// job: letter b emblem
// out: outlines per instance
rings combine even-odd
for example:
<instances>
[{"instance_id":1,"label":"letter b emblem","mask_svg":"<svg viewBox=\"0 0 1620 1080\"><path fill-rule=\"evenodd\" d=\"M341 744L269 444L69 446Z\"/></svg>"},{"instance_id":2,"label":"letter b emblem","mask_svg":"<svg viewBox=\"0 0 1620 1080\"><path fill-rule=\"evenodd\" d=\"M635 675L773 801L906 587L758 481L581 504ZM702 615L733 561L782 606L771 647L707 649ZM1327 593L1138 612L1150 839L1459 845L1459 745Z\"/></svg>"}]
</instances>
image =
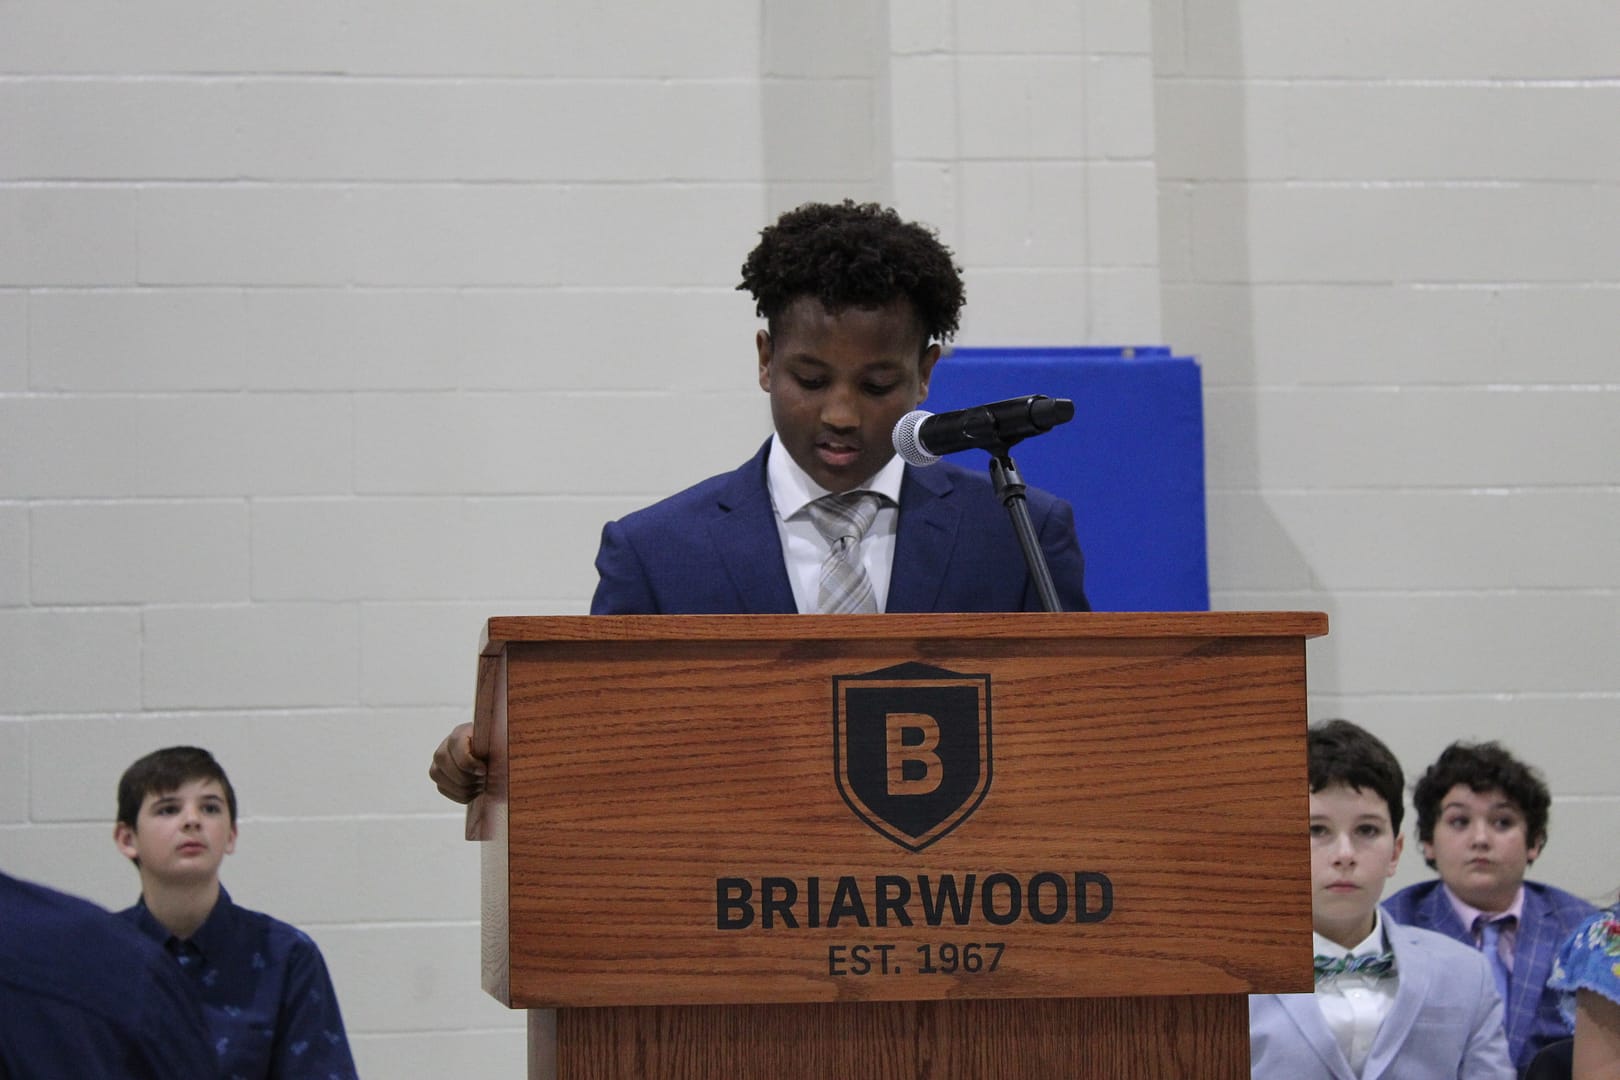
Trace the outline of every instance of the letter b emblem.
<instances>
[{"instance_id":1,"label":"letter b emblem","mask_svg":"<svg viewBox=\"0 0 1620 1080\"><path fill-rule=\"evenodd\" d=\"M920 663L908 663L859 675L834 677L835 775L841 795L856 815L881 834L909 850L918 851L950 832L973 812L986 795L991 778L990 676L958 673Z\"/></svg>"}]
</instances>

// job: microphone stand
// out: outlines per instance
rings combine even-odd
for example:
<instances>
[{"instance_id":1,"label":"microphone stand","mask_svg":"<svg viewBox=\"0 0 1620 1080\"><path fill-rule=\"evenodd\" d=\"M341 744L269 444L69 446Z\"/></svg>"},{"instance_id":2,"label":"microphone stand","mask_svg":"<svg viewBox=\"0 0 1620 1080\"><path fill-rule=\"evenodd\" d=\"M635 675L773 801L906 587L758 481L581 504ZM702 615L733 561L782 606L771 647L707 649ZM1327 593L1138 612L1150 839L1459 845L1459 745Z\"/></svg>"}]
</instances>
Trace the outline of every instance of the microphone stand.
<instances>
[{"instance_id":1,"label":"microphone stand","mask_svg":"<svg viewBox=\"0 0 1620 1080\"><path fill-rule=\"evenodd\" d=\"M1027 506L1026 486L1009 452L1015 442L986 447L991 455L989 468L995 493L1009 512L1032 580L1047 612L1062 612L1062 608L1045 554L1036 537Z\"/></svg>"}]
</instances>

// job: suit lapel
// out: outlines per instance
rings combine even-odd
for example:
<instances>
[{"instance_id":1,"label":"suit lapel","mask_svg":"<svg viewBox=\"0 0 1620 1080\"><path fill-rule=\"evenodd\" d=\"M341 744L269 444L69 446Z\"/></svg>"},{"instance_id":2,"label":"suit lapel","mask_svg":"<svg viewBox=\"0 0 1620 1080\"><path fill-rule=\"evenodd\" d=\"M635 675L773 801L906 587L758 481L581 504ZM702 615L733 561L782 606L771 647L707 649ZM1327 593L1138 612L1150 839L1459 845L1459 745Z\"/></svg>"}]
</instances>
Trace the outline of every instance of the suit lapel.
<instances>
[{"instance_id":1,"label":"suit lapel","mask_svg":"<svg viewBox=\"0 0 1620 1080\"><path fill-rule=\"evenodd\" d=\"M956 543L960 512L948 499L955 487L948 473L922 470L908 465L905 470L900 491L899 522L886 607L886 612L929 612L937 610L946 570Z\"/></svg>"},{"instance_id":2,"label":"suit lapel","mask_svg":"<svg viewBox=\"0 0 1620 1080\"><path fill-rule=\"evenodd\" d=\"M768 441L757 455L734 473L717 501L718 514L707 526L715 549L738 596L736 610L748 614L791 614L797 611L785 564L775 513L768 491L765 472L765 456L769 446Z\"/></svg>"},{"instance_id":3,"label":"suit lapel","mask_svg":"<svg viewBox=\"0 0 1620 1080\"><path fill-rule=\"evenodd\" d=\"M1386 936L1395 955L1398 981L1395 999L1376 1033L1362 1072L1362 1080L1375 1080L1393 1065L1406 1042L1424 1001L1429 993L1433 972L1418 949L1407 947L1398 925L1390 921L1386 926Z\"/></svg>"},{"instance_id":4,"label":"suit lapel","mask_svg":"<svg viewBox=\"0 0 1620 1080\"><path fill-rule=\"evenodd\" d=\"M1358 1080L1327 1024L1313 994L1288 994L1274 996L1283 1011L1295 1025L1331 1075L1338 1080ZM1374 1076L1370 1071L1364 1075Z\"/></svg>"},{"instance_id":5,"label":"suit lapel","mask_svg":"<svg viewBox=\"0 0 1620 1080\"><path fill-rule=\"evenodd\" d=\"M1463 926L1442 885L1437 881L1416 910L1417 915L1414 925L1437 932L1469 946L1475 946L1470 928Z\"/></svg>"}]
</instances>

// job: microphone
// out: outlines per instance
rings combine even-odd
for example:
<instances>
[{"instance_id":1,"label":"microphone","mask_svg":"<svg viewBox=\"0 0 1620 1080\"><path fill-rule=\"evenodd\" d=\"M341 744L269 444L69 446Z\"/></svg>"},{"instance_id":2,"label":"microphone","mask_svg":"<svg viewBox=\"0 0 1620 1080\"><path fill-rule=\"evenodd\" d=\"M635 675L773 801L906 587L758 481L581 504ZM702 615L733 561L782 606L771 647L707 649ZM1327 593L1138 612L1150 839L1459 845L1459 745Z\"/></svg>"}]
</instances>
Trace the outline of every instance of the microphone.
<instances>
[{"instance_id":1,"label":"microphone","mask_svg":"<svg viewBox=\"0 0 1620 1080\"><path fill-rule=\"evenodd\" d=\"M1074 405L1071 399L1056 399L1042 395L1031 395L940 414L917 410L907 413L896 424L892 437L895 450L904 461L917 466L927 466L938 462L943 455L976 448L993 452L1004 449L1025 438L1043 433L1074 418Z\"/></svg>"}]
</instances>

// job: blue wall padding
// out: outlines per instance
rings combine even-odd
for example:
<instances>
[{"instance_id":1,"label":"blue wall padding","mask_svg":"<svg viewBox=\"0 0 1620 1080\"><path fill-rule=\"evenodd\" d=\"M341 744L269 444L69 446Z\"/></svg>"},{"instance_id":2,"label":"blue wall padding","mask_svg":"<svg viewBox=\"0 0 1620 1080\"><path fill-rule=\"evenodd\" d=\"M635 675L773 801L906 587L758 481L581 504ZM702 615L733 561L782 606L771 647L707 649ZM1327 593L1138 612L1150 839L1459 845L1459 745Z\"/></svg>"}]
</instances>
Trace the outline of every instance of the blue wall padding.
<instances>
[{"instance_id":1,"label":"blue wall padding","mask_svg":"<svg viewBox=\"0 0 1620 1080\"><path fill-rule=\"evenodd\" d=\"M1076 413L1071 422L1016 446L1011 453L1026 483L1063 496L1075 507L1078 533L1086 558L1086 590L1095 611L1184 611L1209 609L1200 370L1194 358L1173 356L1166 346L1127 348L957 348L937 364L924 409L937 413L1035 393L1074 400ZM988 455L980 450L953 455L957 464L988 470Z\"/></svg>"}]
</instances>

